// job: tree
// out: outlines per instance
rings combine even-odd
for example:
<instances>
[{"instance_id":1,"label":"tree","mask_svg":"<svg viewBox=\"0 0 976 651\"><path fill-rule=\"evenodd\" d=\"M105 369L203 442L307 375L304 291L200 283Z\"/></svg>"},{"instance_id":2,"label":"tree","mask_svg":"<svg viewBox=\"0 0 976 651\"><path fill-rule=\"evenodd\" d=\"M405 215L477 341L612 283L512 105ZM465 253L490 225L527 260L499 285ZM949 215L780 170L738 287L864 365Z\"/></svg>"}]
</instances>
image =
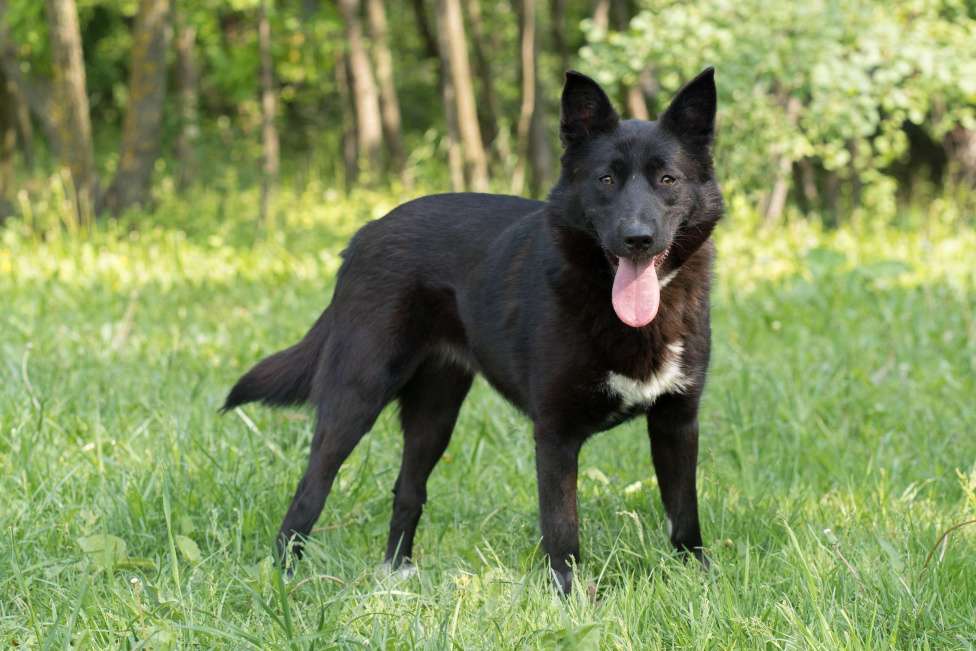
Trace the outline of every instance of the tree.
<instances>
[{"instance_id":1,"label":"tree","mask_svg":"<svg viewBox=\"0 0 976 651\"><path fill-rule=\"evenodd\" d=\"M437 30L439 53L439 77L446 127L446 138L448 158L448 169L452 191L462 191L466 188L464 162L457 113L456 91L448 57L440 54L448 51L447 37L444 30Z\"/></svg>"},{"instance_id":2,"label":"tree","mask_svg":"<svg viewBox=\"0 0 976 651\"><path fill-rule=\"evenodd\" d=\"M437 60L438 86L444 113L446 132L445 138L450 186L453 191L465 190L464 169L456 112L455 92L447 59L440 54L447 51L445 35L441 30L432 30L424 0L411 0L414 17L423 46L423 57Z\"/></svg>"},{"instance_id":3,"label":"tree","mask_svg":"<svg viewBox=\"0 0 976 651\"><path fill-rule=\"evenodd\" d=\"M51 90L50 85L46 80L27 77L21 69L17 52L6 25L5 16L7 9L6 0L0 0L0 78L5 78L6 89L12 108L25 164L29 167L33 167L34 163L33 149L34 145L34 134L31 113L37 118L52 148L56 148L56 136L50 110Z\"/></svg>"},{"instance_id":4,"label":"tree","mask_svg":"<svg viewBox=\"0 0 976 651\"><path fill-rule=\"evenodd\" d=\"M404 154L401 138L401 123L399 103L394 83L393 62L387 35L387 23L383 0L366 0L369 29L372 41L372 49L379 89L382 128L391 166L398 173L403 172Z\"/></svg>"},{"instance_id":5,"label":"tree","mask_svg":"<svg viewBox=\"0 0 976 651\"><path fill-rule=\"evenodd\" d=\"M975 123L976 92L971 71L976 58L976 16L957 13L949 17L942 3L913 5L876 0L825 5L817 3L765 3L760 0L700 0L693 20L683 4L645 3L639 19L629 21L627 30L608 38L596 29L588 29L589 46L581 51L582 58L625 87L641 72L642 62L653 61L662 97L710 63L718 63L721 136L716 140L719 172L750 205L761 206L770 222L781 217L793 199L806 199L805 209L834 220L839 213L856 212L875 218L893 215L899 204L912 197L914 185L925 194L932 181L945 182L950 157L958 161L966 146L954 150L950 135Z\"/></svg>"},{"instance_id":6,"label":"tree","mask_svg":"<svg viewBox=\"0 0 976 651\"><path fill-rule=\"evenodd\" d=\"M551 30L553 47L559 59L560 72L563 73L570 69L570 54L565 32L566 12L566 0L551 0Z\"/></svg>"},{"instance_id":7,"label":"tree","mask_svg":"<svg viewBox=\"0 0 976 651\"><path fill-rule=\"evenodd\" d=\"M438 59L439 48L438 41L434 36L431 29L424 0L411 0L411 5L418 30L424 49L424 57Z\"/></svg>"},{"instance_id":8,"label":"tree","mask_svg":"<svg viewBox=\"0 0 976 651\"><path fill-rule=\"evenodd\" d=\"M625 31L633 14L633 9L627 0L599 0L596 4L591 21L595 31L603 39L612 23L615 30ZM625 106L630 117L649 121L650 117L641 83L621 84ZM642 74L644 80L648 80L649 70Z\"/></svg>"},{"instance_id":9,"label":"tree","mask_svg":"<svg viewBox=\"0 0 976 651\"><path fill-rule=\"evenodd\" d=\"M196 58L196 48L197 28L187 18L183 11L176 13L176 36L175 40L176 58L176 77L180 123L180 127L176 149L179 168L177 178L179 188L185 188L191 184L196 177L198 165L196 148L199 137L199 101L198 97L199 73Z\"/></svg>"},{"instance_id":10,"label":"tree","mask_svg":"<svg viewBox=\"0 0 976 651\"><path fill-rule=\"evenodd\" d=\"M453 86L455 107L466 181L469 187L476 191L484 191L488 188L487 161L480 131L472 82L472 77L467 52L467 43L459 0L439 0L438 5L439 28L438 33L441 37L441 57L444 62Z\"/></svg>"},{"instance_id":11,"label":"tree","mask_svg":"<svg viewBox=\"0 0 976 651\"><path fill-rule=\"evenodd\" d=\"M17 139L17 131L15 109L16 103L9 91L10 85L8 85L2 71L0 71L0 222L4 217L6 211L4 207L5 199L13 188L13 160L15 155Z\"/></svg>"},{"instance_id":12,"label":"tree","mask_svg":"<svg viewBox=\"0 0 976 651\"><path fill-rule=\"evenodd\" d=\"M355 184L358 177L358 168L357 139L355 115L355 107L351 95L349 64L347 53L342 53L335 65L335 78L341 105L342 123L341 145L344 168L344 180L347 191Z\"/></svg>"},{"instance_id":13,"label":"tree","mask_svg":"<svg viewBox=\"0 0 976 651\"><path fill-rule=\"evenodd\" d=\"M479 116L483 142L486 147L490 148L498 133L498 111L497 100L494 88L494 76L488 53L490 49L487 42L481 11L480 0L466 0L465 5L468 22L471 28L472 51L478 78Z\"/></svg>"},{"instance_id":14,"label":"tree","mask_svg":"<svg viewBox=\"0 0 976 651\"><path fill-rule=\"evenodd\" d=\"M973 187L976 183L976 129L970 129L958 124L945 135L943 144L952 168L951 172L955 175L957 182L964 186Z\"/></svg>"},{"instance_id":15,"label":"tree","mask_svg":"<svg viewBox=\"0 0 976 651\"><path fill-rule=\"evenodd\" d=\"M7 77L4 66L0 64L0 97L3 97L3 106L0 110L6 117L7 121L15 136L15 142L20 141L20 147L25 164L28 168L32 168L34 164L33 149L33 127L30 116L30 110L27 99L23 94L17 83Z\"/></svg>"},{"instance_id":16,"label":"tree","mask_svg":"<svg viewBox=\"0 0 976 651\"><path fill-rule=\"evenodd\" d=\"M364 40L360 16L360 0L337 0L344 22L351 76L353 101L356 109L357 141L360 159L359 163L360 169L365 164L369 174L369 180L374 180L382 166L382 123L377 90Z\"/></svg>"},{"instance_id":17,"label":"tree","mask_svg":"<svg viewBox=\"0 0 976 651\"><path fill-rule=\"evenodd\" d=\"M46 0L45 7L48 23L53 69L52 100L48 105L62 160L69 169L76 197L78 218L82 221L89 221L94 214L94 206L97 190L97 182L93 151L92 136L81 37L77 11L74 0Z\"/></svg>"},{"instance_id":18,"label":"tree","mask_svg":"<svg viewBox=\"0 0 976 651\"><path fill-rule=\"evenodd\" d=\"M277 104L271 48L271 36L267 0L261 0L258 9L259 54L260 62L262 137L262 179L260 209L260 218L263 223L269 218L271 195L276 184L279 171L279 142L275 119Z\"/></svg>"},{"instance_id":19,"label":"tree","mask_svg":"<svg viewBox=\"0 0 976 651\"><path fill-rule=\"evenodd\" d=\"M133 33L133 44L129 77L129 102L124 121L118 169L113 180L104 197L103 207L116 215L133 206L147 203L150 195L152 174L160 150L163 111L166 89L166 55L170 33L169 18L170 0L140 0Z\"/></svg>"},{"instance_id":20,"label":"tree","mask_svg":"<svg viewBox=\"0 0 976 651\"><path fill-rule=\"evenodd\" d=\"M521 97L521 107L517 130L519 157L513 177L513 193L522 194L528 180L529 193L536 197L548 180L551 168L551 155L543 119L544 110L542 106L537 66L538 40L536 13L536 3L531 0L522 0L519 13L520 25Z\"/></svg>"}]
</instances>

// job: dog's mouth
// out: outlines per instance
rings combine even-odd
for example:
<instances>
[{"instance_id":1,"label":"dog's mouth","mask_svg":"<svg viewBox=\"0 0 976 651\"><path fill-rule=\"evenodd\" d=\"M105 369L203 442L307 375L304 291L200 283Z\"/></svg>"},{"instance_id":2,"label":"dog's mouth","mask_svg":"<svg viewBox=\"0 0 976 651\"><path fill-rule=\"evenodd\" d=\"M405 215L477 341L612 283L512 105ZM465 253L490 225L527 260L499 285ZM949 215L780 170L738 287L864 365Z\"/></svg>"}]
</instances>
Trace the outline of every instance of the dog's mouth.
<instances>
[{"instance_id":1,"label":"dog's mouth","mask_svg":"<svg viewBox=\"0 0 976 651\"><path fill-rule=\"evenodd\" d=\"M607 258L614 272L614 278L612 290L612 305L619 319L628 326L636 328L646 326L655 318L660 304L660 282L658 276L658 271L667 257L670 250L670 245L663 252L644 260L616 256L606 250Z\"/></svg>"},{"instance_id":2,"label":"dog's mouth","mask_svg":"<svg viewBox=\"0 0 976 651\"><path fill-rule=\"evenodd\" d=\"M671 246L669 245L664 251L652 257L650 260L658 270L662 266L669 254ZM621 257L617 256L605 249L604 250L605 255L614 273L618 269ZM646 264L647 261L636 260L632 259L626 259L631 261L634 264Z\"/></svg>"}]
</instances>

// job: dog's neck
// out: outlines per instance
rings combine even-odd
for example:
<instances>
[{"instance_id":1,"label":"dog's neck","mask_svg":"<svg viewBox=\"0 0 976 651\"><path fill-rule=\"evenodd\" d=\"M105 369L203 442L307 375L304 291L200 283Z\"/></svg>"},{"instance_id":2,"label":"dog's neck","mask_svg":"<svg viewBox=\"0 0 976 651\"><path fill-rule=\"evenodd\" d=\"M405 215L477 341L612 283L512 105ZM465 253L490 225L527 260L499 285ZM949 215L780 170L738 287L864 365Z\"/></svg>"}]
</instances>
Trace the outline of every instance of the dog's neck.
<instances>
[{"instance_id":1,"label":"dog's neck","mask_svg":"<svg viewBox=\"0 0 976 651\"><path fill-rule=\"evenodd\" d=\"M573 220L560 206L549 203L545 210L546 223L553 240L565 263L569 268L583 271L588 277L601 277L604 273L608 276L613 274L608 260L594 233L582 226L582 220Z\"/></svg>"}]
</instances>

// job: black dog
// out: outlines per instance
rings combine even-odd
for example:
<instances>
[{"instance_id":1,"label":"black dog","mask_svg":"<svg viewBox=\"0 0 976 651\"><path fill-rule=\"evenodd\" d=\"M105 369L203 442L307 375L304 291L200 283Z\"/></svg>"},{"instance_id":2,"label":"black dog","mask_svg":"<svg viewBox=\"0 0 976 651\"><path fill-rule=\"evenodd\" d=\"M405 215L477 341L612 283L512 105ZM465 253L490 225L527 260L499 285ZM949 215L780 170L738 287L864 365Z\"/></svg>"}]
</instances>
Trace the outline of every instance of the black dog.
<instances>
[{"instance_id":1,"label":"black dog","mask_svg":"<svg viewBox=\"0 0 976 651\"><path fill-rule=\"evenodd\" d=\"M426 497L426 481L449 442L458 412L476 373L482 373L494 388L533 420L543 546L561 589L571 589L571 561L579 558L577 503L578 454L586 438L641 414L647 415L652 455L674 546L703 560L696 493L699 400L704 386L710 349L709 289L713 247L708 239L723 210L711 158L716 98L713 70L708 68L681 90L658 122L620 121L600 85L580 73L568 72L562 96L561 137L565 148L560 179L545 203L507 196L466 193L429 196L404 204L355 234L345 253L331 304L300 343L264 359L240 379L227 397L224 410L258 399L273 406L311 402L318 410L308 466L280 528L278 543L282 559L290 546L296 556L319 516L339 468L388 402L398 399L404 438L402 464L397 481L386 559L396 567L411 556L414 535Z\"/></svg>"}]
</instances>

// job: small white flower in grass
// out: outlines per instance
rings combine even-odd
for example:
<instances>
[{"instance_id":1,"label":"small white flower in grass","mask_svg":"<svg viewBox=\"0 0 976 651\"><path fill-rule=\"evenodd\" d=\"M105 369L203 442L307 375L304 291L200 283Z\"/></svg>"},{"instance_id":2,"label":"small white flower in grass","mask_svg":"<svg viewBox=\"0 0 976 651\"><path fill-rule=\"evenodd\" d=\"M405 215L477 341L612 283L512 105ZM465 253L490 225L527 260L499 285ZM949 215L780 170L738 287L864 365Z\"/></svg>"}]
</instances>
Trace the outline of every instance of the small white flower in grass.
<instances>
[{"instance_id":1,"label":"small white flower in grass","mask_svg":"<svg viewBox=\"0 0 976 651\"><path fill-rule=\"evenodd\" d=\"M603 472L596 468L591 467L584 470L584 475L588 478L594 481L600 482L604 485L609 485L610 481Z\"/></svg>"},{"instance_id":2,"label":"small white flower in grass","mask_svg":"<svg viewBox=\"0 0 976 651\"><path fill-rule=\"evenodd\" d=\"M642 489L643 485L642 481L637 481L625 487L623 491L625 495L631 495L638 492Z\"/></svg>"}]
</instances>

